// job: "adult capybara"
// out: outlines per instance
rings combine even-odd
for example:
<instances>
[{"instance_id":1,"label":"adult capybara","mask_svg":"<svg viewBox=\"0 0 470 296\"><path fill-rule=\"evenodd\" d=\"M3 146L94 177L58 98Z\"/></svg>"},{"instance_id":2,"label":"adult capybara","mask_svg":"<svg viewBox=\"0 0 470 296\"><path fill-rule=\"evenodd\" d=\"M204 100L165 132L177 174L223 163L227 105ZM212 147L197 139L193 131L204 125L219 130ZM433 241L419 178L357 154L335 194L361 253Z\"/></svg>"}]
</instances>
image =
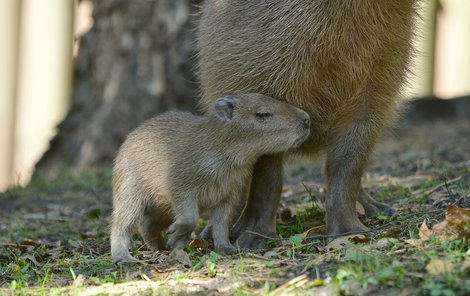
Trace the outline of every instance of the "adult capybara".
<instances>
[{"instance_id":1,"label":"adult capybara","mask_svg":"<svg viewBox=\"0 0 470 296\"><path fill-rule=\"evenodd\" d=\"M361 188L361 178L369 155L378 136L396 114L402 102L400 94L407 72L407 67L412 51L411 43L413 26L417 18L417 0L386 1L382 0L269 0L262 1L243 0L206 0L202 7L198 33L199 72L202 92L201 105L210 107L215 99L222 94L238 91L262 93L285 101L306 110L312 121L312 135L296 152L312 157L323 151L326 155L326 216L328 233L332 235L368 230L358 219L355 209L355 201L361 202L368 216L373 216L379 210L389 213L393 211L389 206L375 201ZM253 234L255 232L270 236L275 235L275 221L282 185L283 160L286 153L262 156L255 165L248 199L244 211L233 230L241 247L260 247L261 237Z\"/></svg>"}]
</instances>

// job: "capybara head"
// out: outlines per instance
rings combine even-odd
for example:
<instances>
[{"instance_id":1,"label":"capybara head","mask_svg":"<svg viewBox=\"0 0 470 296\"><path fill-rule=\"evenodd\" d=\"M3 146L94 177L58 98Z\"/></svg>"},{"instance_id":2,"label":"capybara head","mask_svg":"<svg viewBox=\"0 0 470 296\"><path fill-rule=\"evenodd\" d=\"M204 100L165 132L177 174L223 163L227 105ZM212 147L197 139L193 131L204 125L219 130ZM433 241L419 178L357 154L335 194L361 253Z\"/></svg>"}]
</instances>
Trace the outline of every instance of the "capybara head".
<instances>
[{"instance_id":1,"label":"capybara head","mask_svg":"<svg viewBox=\"0 0 470 296\"><path fill-rule=\"evenodd\" d=\"M253 93L239 94L223 97L216 100L214 104L214 113L219 120L226 124L231 126L230 133L246 144L247 147L256 146L261 152L268 153L273 153L282 152L300 145L309 136L310 130L310 118L308 114L302 110L294 106L265 95Z\"/></svg>"}]
</instances>

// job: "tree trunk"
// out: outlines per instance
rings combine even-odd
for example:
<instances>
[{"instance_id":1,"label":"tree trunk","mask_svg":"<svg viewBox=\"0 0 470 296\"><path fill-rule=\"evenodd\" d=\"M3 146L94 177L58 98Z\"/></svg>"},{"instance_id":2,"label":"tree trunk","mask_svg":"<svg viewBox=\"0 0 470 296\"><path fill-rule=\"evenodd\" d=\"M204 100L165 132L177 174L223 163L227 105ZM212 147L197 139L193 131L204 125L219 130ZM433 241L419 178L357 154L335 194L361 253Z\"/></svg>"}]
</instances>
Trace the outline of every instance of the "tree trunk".
<instances>
[{"instance_id":1,"label":"tree trunk","mask_svg":"<svg viewBox=\"0 0 470 296\"><path fill-rule=\"evenodd\" d=\"M70 111L65 119L58 127L58 134L51 142L50 148L36 166L42 173L53 174L61 167L66 165L79 170L91 167L110 164L125 136L141 122L168 109L194 110L196 103L197 89L194 54L194 21L193 16L200 0L93 0L94 25L81 41L79 54L76 60L73 79L74 86Z\"/></svg>"}]
</instances>

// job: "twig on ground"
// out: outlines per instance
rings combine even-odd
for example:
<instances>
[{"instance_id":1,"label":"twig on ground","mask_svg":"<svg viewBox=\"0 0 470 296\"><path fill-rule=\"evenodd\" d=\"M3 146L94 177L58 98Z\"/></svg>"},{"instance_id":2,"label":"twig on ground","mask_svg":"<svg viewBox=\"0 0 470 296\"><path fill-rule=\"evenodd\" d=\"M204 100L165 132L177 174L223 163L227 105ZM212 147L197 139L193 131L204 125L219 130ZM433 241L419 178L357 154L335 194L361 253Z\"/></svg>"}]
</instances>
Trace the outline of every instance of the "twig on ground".
<instances>
[{"instance_id":1,"label":"twig on ground","mask_svg":"<svg viewBox=\"0 0 470 296\"><path fill-rule=\"evenodd\" d=\"M304 238L307 240L321 238L332 238L355 234L374 233L374 231L368 230L366 231L355 231L338 234L324 235L314 235L306 237ZM290 239L288 238L275 238L267 236L257 232L246 230L246 232L252 234L274 241L286 241Z\"/></svg>"},{"instance_id":2,"label":"twig on ground","mask_svg":"<svg viewBox=\"0 0 470 296\"><path fill-rule=\"evenodd\" d=\"M450 184L454 183L458 181L463 177L461 176L460 176L453 179L447 181L447 180L441 183L430 189L426 190L422 189L422 190L413 191L412 194L415 195L429 195L436 191L442 187L446 186Z\"/></svg>"}]
</instances>

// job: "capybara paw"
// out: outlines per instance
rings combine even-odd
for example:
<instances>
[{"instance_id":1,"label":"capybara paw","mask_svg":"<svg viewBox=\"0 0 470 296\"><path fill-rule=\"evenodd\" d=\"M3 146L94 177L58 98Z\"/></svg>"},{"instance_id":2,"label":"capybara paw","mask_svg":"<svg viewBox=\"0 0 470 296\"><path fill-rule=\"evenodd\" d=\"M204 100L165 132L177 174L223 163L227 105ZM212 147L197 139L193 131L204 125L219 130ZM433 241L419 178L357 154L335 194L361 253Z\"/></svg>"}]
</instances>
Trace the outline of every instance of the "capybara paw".
<instances>
[{"instance_id":1,"label":"capybara paw","mask_svg":"<svg viewBox=\"0 0 470 296\"><path fill-rule=\"evenodd\" d=\"M234 240L239 238L245 231L245 230L249 230L254 229L256 222L255 220L250 217L248 217L245 215L243 215L238 222L234 225L230 231L229 236L231 240Z\"/></svg>"},{"instance_id":2,"label":"capybara paw","mask_svg":"<svg viewBox=\"0 0 470 296\"><path fill-rule=\"evenodd\" d=\"M215 251L220 254L223 255L229 255L236 254L238 251L236 247L230 244L226 244L228 245L219 245L215 247Z\"/></svg>"},{"instance_id":3,"label":"capybara paw","mask_svg":"<svg viewBox=\"0 0 470 296\"><path fill-rule=\"evenodd\" d=\"M128 251L116 254L114 254L112 255L113 259L112 260L113 263L123 263L134 262L138 261L136 258L129 254L131 253L127 252Z\"/></svg>"},{"instance_id":4,"label":"capybara paw","mask_svg":"<svg viewBox=\"0 0 470 296\"><path fill-rule=\"evenodd\" d=\"M387 216L391 216L395 213L395 209L392 207L386 204L382 203L376 202L375 206L376 206L380 213L381 213Z\"/></svg>"},{"instance_id":5,"label":"capybara paw","mask_svg":"<svg viewBox=\"0 0 470 296\"><path fill-rule=\"evenodd\" d=\"M212 238L212 225L207 225L201 232L198 237L203 240L211 240Z\"/></svg>"},{"instance_id":6,"label":"capybara paw","mask_svg":"<svg viewBox=\"0 0 470 296\"><path fill-rule=\"evenodd\" d=\"M379 202L372 198L366 191L362 190L361 195L360 193L358 201L363 207L365 212L365 216L368 218L376 217L380 214L390 216L394 214L395 210L390 206L384 203Z\"/></svg>"},{"instance_id":7,"label":"capybara paw","mask_svg":"<svg viewBox=\"0 0 470 296\"><path fill-rule=\"evenodd\" d=\"M367 218L371 218L377 216L379 212L379 209L371 204L370 203L366 203L362 202L361 204L364 209L364 214Z\"/></svg>"},{"instance_id":8,"label":"capybara paw","mask_svg":"<svg viewBox=\"0 0 470 296\"><path fill-rule=\"evenodd\" d=\"M167 234L169 234L169 239L167 243L167 247L171 249L179 248L185 245L190 239L195 226L195 225L196 224L177 221L171 225L167 230Z\"/></svg>"},{"instance_id":9,"label":"capybara paw","mask_svg":"<svg viewBox=\"0 0 470 296\"><path fill-rule=\"evenodd\" d=\"M167 234L172 235L177 237L181 237L185 236L189 238L190 238L191 234L195 228L196 224L196 222L190 221L186 221L184 220L180 221L176 220L173 224L172 223L166 232Z\"/></svg>"},{"instance_id":10,"label":"capybara paw","mask_svg":"<svg viewBox=\"0 0 470 296\"><path fill-rule=\"evenodd\" d=\"M265 243L268 239L265 237L270 237L274 238L277 236L275 233L271 233L263 234L263 236L258 235L253 233L245 232L238 237L236 244L242 249L247 250L260 249L264 249L265 247Z\"/></svg>"},{"instance_id":11,"label":"capybara paw","mask_svg":"<svg viewBox=\"0 0 470 296\"><path fill-rule=\"evenodd\" d=\"M172 249L170 250L176 249L183 248L189 240L189 237L183 239L181 238L177 238L171 235L166 245L167 249Z\"/></svg>"},{"instance_id":12,"label":"capybara paw","mask_svg":"<svg viewBox=\"0 0 470 296\"><path fill-rule=\"evenodd\" d=\"M333 236L339 236L347 234L361 233L368 232L369 230L366 226L362 224L358 218L355 219L345 220L336 219L335 221L327 221L327 231L328 235Z\"/></svg>"},{"instance_id":13,"label":"capybara paw","mask_svg":"<svg viewBox=\"0 0 470 296\"><path fill-rule=\"evenodd\" d=\"M388 208L385 212L386 215L388 216L392 216L396 211L394 208L390 207L388 207Z\"/></svg>"},{"instance_id":14,"label":"capybara paw","mask_svg":"<svg viewBox=\"0 0 470 296\"><path fill-rule=\"evenodd\" d=\"M380 214L388 216L392 216L394 214L395 210L391 207L383 203L376 202L372 203L366 202L362 202L361 204L363 207L365 212L365 216L368 218L372 218L377 216Z\"/></svg>"}]
</instances>

